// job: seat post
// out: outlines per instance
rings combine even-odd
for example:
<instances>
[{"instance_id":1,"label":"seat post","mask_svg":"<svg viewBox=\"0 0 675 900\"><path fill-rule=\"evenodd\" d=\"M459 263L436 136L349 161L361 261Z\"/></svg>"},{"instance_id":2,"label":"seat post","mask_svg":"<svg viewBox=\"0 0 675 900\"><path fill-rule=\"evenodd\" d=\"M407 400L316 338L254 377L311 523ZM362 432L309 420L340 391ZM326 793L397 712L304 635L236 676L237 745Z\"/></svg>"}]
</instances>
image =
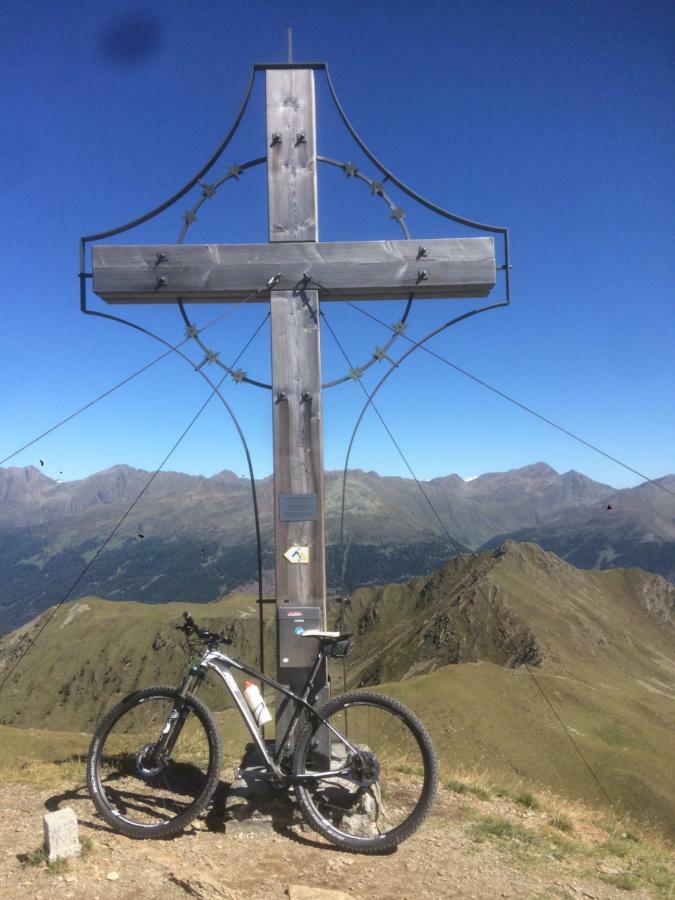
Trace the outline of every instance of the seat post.
<instances>
[{"instance_id":1,"label":"seat post","mask_svg":"<svg viewBox=\"0 0 675 900\"><path fill-rule=\"evenodd\" d=\"M325 655L325 649L323 641L319 639L319 647L316 658L301 696L303 700L308 701L312 690L313 684L322 662Z\"/></svg>"}]
</instances>

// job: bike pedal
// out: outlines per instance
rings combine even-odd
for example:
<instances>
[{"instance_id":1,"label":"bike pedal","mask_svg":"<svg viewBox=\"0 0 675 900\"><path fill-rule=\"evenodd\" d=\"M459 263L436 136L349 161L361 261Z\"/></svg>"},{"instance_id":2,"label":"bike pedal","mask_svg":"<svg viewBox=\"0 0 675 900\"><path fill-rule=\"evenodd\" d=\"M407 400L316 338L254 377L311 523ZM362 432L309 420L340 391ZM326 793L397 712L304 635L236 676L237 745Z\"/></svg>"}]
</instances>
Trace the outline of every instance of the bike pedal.
<instances>
[{"instance_id":1,"label":"bike pedal","mask_svg":"<svg viewBox=\"0 0 675 900\"><path fill-rule=\"evenodd\" d=\"M243 776L242 770L238 767L234 767L233 772L234 781L235 780L241 780Z\"/></svg>"}]
</instances>

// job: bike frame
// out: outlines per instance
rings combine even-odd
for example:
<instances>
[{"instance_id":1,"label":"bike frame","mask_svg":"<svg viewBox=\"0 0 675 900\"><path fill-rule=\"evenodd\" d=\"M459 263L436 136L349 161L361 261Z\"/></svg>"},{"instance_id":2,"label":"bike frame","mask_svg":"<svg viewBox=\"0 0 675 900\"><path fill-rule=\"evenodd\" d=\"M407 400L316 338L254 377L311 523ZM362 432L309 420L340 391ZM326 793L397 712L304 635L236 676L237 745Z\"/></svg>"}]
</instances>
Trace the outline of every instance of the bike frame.
<instances>
[{"instance_id":1,"label":"bike frame","mask_svg":"<svg viewBox=\"0 0 675 900\"><path fill-rule=\"evenodd\" d=\"M331 732L355 755L360 755L358 749L328 721L321 716L308 700L321 663L325 656L325 650L321 646L302 694L298 695L285 686L247 664L216 649L208 649L199 662L191 667L180 689L181 696L193 692L208 670L214 671L224 683L243 719L269 770L277 777L290 779L294 783L311 780L350 776L350 766L345 766L340 769L301 775L294 775L283 770L281 762L289 743L294 728L305 709ZM240 688L231 672L233 668L262 681L289 698L294 705L294 711L285 734L275 753L271 754Z\"/></svg>"}]
</instances>

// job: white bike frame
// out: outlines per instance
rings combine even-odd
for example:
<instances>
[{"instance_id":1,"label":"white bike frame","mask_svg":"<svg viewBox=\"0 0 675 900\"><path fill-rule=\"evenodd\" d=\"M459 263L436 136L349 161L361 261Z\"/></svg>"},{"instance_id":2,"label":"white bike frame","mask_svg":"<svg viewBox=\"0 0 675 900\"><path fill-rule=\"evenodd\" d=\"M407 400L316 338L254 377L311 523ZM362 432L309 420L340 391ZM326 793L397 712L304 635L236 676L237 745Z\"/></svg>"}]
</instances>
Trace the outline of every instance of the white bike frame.
<instances>
[{"instance_id":1,"label":"white bike frame","mask_svg":"<svg viewBox=\"0 0 675 900\"><path fill-rule=\"evenodd\" d=\"M320 649L302 695L298 695L272 678L264 675L248 665L218 650L210 649L204 655L196 668L200 670L212 670L220 677L235 703L268 768L279 778L290 778L294 781L312 780L339 777L349 777L349 767L346 766L338 769L299 775L292 775L283 771L280 764L295 725L300 717L304 707L334 735L355 755L360 755L358 749L328 721L321 716L308 701L313 682L324 654ZM262 681L288 697L294 702L294 712L285 735L274 756L270 752L241 690L230 670L232 667ZM190 673L193 677L199 677L192 666ZM188 692L188 685L184 684L182 691Z\"/></svg>"}]
</instances>

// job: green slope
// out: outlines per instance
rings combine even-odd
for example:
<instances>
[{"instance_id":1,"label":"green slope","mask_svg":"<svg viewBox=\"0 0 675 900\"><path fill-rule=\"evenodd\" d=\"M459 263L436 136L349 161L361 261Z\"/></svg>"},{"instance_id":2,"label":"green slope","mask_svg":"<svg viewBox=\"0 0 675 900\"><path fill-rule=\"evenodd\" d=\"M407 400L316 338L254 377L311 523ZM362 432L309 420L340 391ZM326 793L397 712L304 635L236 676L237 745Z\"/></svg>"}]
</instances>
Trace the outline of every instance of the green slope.
<instances>
[{"instance_id":1,"label":"green slope","mask_svg":"<svg viewBox=\"0 0 675 900\"><path fill-rule=\"evenodd\" d=\"M184 609L189 608L200 623L215 630L228 629L234 638L237 653L254 664L258 665L258 630L257 603L246 595L232 595L226 599L210 604L185 604L171 603L155 606L132 602L117 602L86 597L63 606L20 668L9 680L0 699L0 723L66 730L90 730L106 710L124 695L140 685L179 683L186 669L187 660L184 636L175 630ZM42 616L0 640L0 675L37 631L43 620ZM224 694L208 684L204 690L205 701L216 709L223 708ZM265 629L268 658L273 662L274 630L271 618Z\"/></svg>"},{"instance_id":2,"label":"green slope","mask_svg":"<svg viewBox=\"0 0 675 900\"><path fill-rule=\"evenodd\" d=\"M417 710L428 723L447 766L486 769L496 777L547 786L568 796L601 802L604 796L569 738L583 751L612 799L628 810L675 830L675 781L672 760L675 720L675 666L673 617L675 588L663 579L637 570L580 571L538 547L510 542L471 561L471 575L461 560L452 561L436 574L404 585L356 592L344 625L362 634L351 672L356 683L368 683L378 673L389 691ZM568 737L532 677L536 678L567 727ZM511 668L525 657L530 667Z\"/></svg>"},{"instance_id":3,"label":"green slope","mask_svg":"<svg viewBox=\"0 0 675 900\"><path fill-rule=\"evenodd\" d=\"M430 728L447 772L462 768L486 770L495 780L549 787L566 796L602 803L600 790L532 678L533 673L614 801L638 816L672 829L675 794L671 764L675 698L672 617L675 588L663 579L636 570L580 571L535 546L511 543L465 562L453 559L434 575L400 585L359 590L346 610L344 628L358 634L347 672L348 686L378 684L417 710ZM174 629L184 605L152 606L84 598L64 607L9 683L0 701L0 722L6 725L88 733L102 712L126 692L143 684L178 681L185 667L180 635ZM237 654L255 663L257 654L257 605L248 597L236 595L214 603L190 607L198 621L232 630ZM38 619L0 641L0 665L5 667L42 620ZM274 623L268 606L266 630L267 671L274 671ZM228 741L235 756L242 732L232 733L232 714L222 713ZM222 692L206 687L203 699L220 711L226 706ZM341 689L341 665L333 673L334 692Z\"/></svg>"}]
</instances>

